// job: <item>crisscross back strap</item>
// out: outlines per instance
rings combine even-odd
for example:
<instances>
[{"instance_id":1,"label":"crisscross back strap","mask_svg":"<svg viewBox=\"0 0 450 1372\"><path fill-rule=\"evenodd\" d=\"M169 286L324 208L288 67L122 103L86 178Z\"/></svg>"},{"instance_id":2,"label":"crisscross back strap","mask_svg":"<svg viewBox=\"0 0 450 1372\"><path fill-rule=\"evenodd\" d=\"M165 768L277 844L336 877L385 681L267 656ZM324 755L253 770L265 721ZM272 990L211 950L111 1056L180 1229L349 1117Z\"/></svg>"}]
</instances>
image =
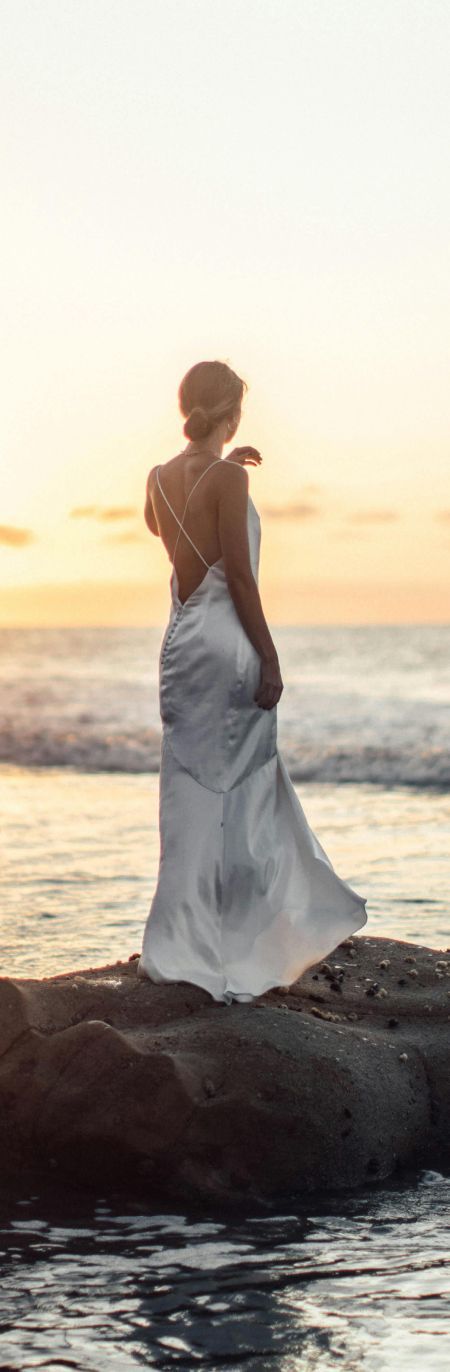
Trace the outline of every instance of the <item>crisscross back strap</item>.
<instances>
[{"instance_id":1,"label":"crisscross back strap","mask_svg":"<svg viewBox=\"0 0 450 1372\"><path fill-rule=\"evenodd\" d=\"M196 546L184 527L184 521L189 501L194 491L202 479L211 468L219 462L222 463L227 460L219 458L210 464L204 470L192 487L186 500L181 520L178 517L170 503L161 485L159 478L159 474L160 466L157 467L156 472L157 482L162 495L167 505L179 526L178 532L172 557L172 563L174 564L176 550L181 531L182 531L206 567L209 569L210 564L208 564L200 551Z\"/></svg>"}]
</instances>

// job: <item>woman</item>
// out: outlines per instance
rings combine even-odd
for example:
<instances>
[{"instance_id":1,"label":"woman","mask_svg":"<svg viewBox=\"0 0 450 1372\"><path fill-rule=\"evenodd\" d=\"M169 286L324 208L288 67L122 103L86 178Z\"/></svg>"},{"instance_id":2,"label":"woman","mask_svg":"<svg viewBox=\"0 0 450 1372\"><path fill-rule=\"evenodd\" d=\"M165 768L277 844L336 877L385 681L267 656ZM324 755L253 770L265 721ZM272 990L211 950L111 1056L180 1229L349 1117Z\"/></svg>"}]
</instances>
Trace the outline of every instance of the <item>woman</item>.
<instances>
[{"instance_id":1,"label":"woman","mask_svg":"<svg viewBox=\"0 0 450 1372\"><path fill-rule=\"evenodd\" d=\"M261 522L248 491L247 465L260 465L262 459L254 447L236 448L223 460L222 449L237 433L245 384L224 362L200 362L185 375L178 392L187 445L180 454L149 472L145 516L149 529L163 541L172 564L171 584L172 606L160 653L160 708L163 727L160 780L160 860L157 886L146 925L137 973L159 982L188 981L206 989L216 1002L251 1001L271 987L289 984L367 921L366 900L338 876L307 821L277 747L277 707L283 688L277 653L262 608L257 585Z\"/></svg>"}]
</instances>

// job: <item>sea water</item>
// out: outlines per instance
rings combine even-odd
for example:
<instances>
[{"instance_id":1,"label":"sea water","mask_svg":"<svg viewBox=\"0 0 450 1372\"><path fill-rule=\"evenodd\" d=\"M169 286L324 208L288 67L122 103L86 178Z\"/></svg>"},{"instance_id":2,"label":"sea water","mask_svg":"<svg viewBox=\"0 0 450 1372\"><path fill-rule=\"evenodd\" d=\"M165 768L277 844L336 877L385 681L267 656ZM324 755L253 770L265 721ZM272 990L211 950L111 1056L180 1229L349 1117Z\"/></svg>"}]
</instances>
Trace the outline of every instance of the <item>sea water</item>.
<instances>
[{"instance_id":1,"label":"sea water","mask_svg":"<svg viewBox=\"0 0 450 1372\"><path fill-rule=\"evenodd\" d=\"M76 629L0 629L0 823L3 840L0 879L0 934L4 972L36 976L109 962L139 952L158 867L158 773L160 746L157 668L162 629ZM450 626L376 627L274 629L285 686L278 710L278 740L307 818L337 870L368 902L368 932L410 939L441 949L450 944Z\"/></svg>"},{"instance_id":2,"label":"sea water","mask_svg":"<svg viewBox=\"0 0 450 1372\"><path fill-rule=\"evenodd\" d=\"M423 1172L417 1177L341 1198L313 1198L305 1205L269 1207L264 1215L156 1211L136 1196L126 1203L113 1197L47 1190L0 1197L0 1363L2 1369L74 1369L78 1372L137 1372L143 1368L228 1370L238 1372L399 1372L449 1372L448 1292L449 1288L448 1222L450 1181L440 1174Z\"/></svg>"},{"instance_id":3,"label":"sea water","mask_svg":"<svg viewBox=\"0 0 450 1372\"><path fill-rule=\"evenodd\" d=\"M264 1214L157 1214L144 1199L85 1195L70 1189L0 1191L0 1368L74 1368L79 1372L128 1372L143 1366L305 1372L342 1367L345 1372L410 1372L448 1368L448 1178L422 1173L351 1196L311 1200L294 1208L270 1206ZM157 683L161 629L14 629L0 631L0 823L1 827L0 922L3 974L32 977L100 965L138 952L157 873L159 726ZM285 685L278 711L280 745L308 819L336 868L368 900L368 933L409 939L444 949L450 945L450 626L379 627L274 629Z\"/></svg>"}]
</instances>

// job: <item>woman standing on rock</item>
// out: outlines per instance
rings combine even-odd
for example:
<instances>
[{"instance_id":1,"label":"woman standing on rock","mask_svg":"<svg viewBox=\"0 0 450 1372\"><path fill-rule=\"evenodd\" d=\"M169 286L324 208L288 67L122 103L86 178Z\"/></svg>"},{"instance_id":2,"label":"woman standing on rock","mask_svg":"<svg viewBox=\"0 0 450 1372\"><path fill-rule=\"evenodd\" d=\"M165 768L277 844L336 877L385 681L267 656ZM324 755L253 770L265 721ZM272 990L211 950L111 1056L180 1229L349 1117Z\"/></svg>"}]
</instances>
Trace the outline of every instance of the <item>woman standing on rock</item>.
<instances>
[{"instance_id":1,"label":"woman standing on rock","mask_svg":"<svg viewBox=\"0 0 450 1372\"><path fill-rule=\"evenodd\" d=\"M160 653L160 709L163 727L160 780L160 861L157 885L145 928L138 973L156 982L188 981L202 987L218 1002L251 1001L273 986L289 984L367 921L366 900L338 876L306 819L277 746L277 707L283 688L277 653L264 614L258 590L260 519L248 489L247 465L259 466L263 459L254 447L235 448L224 460L222 449L237 433L245 384L225 363L214 361L195 364L180 383L179 398L187 444L180 453L148 474L145 520L152 533L161 537L171 562L171 610Z\"/></svg>"}]
</instances>

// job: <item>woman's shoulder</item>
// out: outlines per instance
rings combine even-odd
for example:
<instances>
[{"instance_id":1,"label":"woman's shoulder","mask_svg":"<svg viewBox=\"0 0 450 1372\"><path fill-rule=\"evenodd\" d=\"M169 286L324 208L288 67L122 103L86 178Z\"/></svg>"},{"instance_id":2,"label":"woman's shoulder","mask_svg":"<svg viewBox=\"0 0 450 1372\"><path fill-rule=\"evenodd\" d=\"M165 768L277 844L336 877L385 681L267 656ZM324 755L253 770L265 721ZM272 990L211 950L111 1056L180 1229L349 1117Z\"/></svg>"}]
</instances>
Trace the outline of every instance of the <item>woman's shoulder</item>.
<instances>
[{"instance_id":1,"label":"woman's shoulder","mask_svg":"<svg viewBox=\"0 0 450 1372\"><path fill-rule=\"evenodd\" d=\"M225 468L230 469L225 476L221 474L222 490L226 498L228 493L235 495L241 493L245 495L248 493L249 485L249 480L248 473L243 465L238 462L231 459L224 459L220 465Z\"/></svg>"},{"instance_id":2,"label":"woman's shoulder","mask_svg":"<svg viewBox=\"0 0 450 1372\"><path fill-rule=\"evenodd\" d=\"M227 457L214 459L205 467L199 468L197 464L191 474L193 480L199 479L208 472L209 478L218 491L229 489L248 491L249 480L246 468L237 461ZM149 471L146 484L147 494L152 494L154 489L158 484L160 473L163 480L175 478L175 486L177 474L186 473L186 459L183 460L183 454L178 454L163 463L156 463ZM223 469L227 469L225 474Z\"/></svg>"}]
</instances>

